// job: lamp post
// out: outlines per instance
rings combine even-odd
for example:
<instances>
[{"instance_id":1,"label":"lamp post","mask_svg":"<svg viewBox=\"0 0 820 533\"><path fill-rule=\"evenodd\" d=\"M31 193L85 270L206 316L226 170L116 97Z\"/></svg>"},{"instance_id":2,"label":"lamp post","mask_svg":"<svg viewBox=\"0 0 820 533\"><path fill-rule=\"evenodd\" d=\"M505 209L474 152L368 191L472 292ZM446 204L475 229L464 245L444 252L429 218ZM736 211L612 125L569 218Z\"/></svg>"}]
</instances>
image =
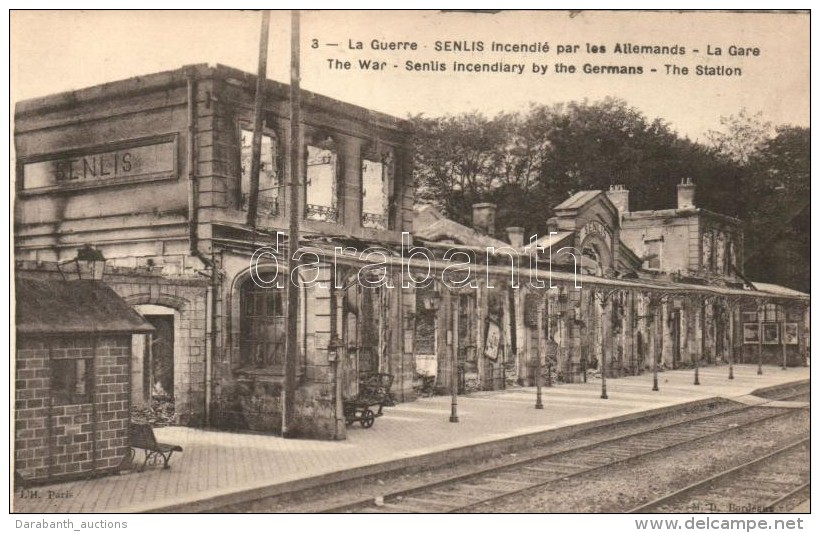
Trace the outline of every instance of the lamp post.
<instances>
[{"instance_id":1,"label":"lamp post","mask_svg":"<svg viewBox=\"0 0 820 533\"><path fill-rule=\"evenodd\" d=\"M652 391L659 392L658 367L658 363L660 347L657 341L657 334L656 339L653 343L653 386ZM654 322L654 316L650 315L649 318L650 323ZM662 323L658 320L658 324Z\"/></svg>"},{"instance_id":2,"label":"lamp post","mask_svg":"<svg viewBox=\"0 0 820 533\"><path fill-rule=\"evenodd\" d=\"M458 413L458 401L457 397L458 391L458 341L460 296L458 292L452 292L452 311L453 315L452 320L452 351L451 374L451 412L449 420L452 424L459 422Z\"/></svg>"},{"instance_id":3,"label":"lamp post","mask_svg":"<svg viewBox=\"0 0 820 533\"><path fill-rule=\"evenodd\" d=\"M551 388L552 384L553 354L557 365L560 358L564 344L566 332L566 324L563 331L561 329L562 323L565 322L568 312L568 295L564 286L560 286L559 291L554 308L554 312L550 312L552 306L548 307L546 316L548 333L546 342L548 347L546 351L547 373L547 386ZM551 324L553 319L556 319L556 324L559 329L561 343L556 343L552 334Z\"/></svg>"},{"instance_id":4,"label":"lamp post","mask_svg":"<svg viewBox=\"0 0 820 533\"><path fill-rule=\"evenodd\" d=\"M343 419L339 417L339 409L342 404L341 393L341 386L339 382L339 377L338 366L340 358L343 354L344 344L335 331L329 341L327 349L327 357L331 367L332 391L335 405L334 414L334 436L338 441L343 425Z\"/></svg>"},{"instance_id":5,"label":"lamp post","mask_svg":"<svg viewBox=\"0 0 820 533\"><path fill-rule=\"evenodd\" d=\"M781 370L787 370L787 351L785 335L785 305L780 304L780 309L781 320L780 329L780 339L782 351L782 363Z\"/></svg>"},{"instance_id":6,"label":"lamp post","mask_svg":"<svg viewBox=\"0 0 820 533\"><path fill-rule=\"evenodd\" d=\"M694 385L700 385L699 376L699 360L705 351L706 343L706 306L707 298L703 297L701 301L701 342L700 353L695 355L694 362Z\"/></svg>"},{"instance_id":7,"label":"lamp post","mask_svg":"<svg viewBox=\"0 0 820 533\"><path fill-rule=\"evenodd\" d=\"M612 326L615 315L614 301L610 298L620 290L616 288L605 293L599 290L600 291L593 291L594 297L598 297L605 310L608 300L610 303L610 325L613 341L614 343L614 329ZM604 347L606 343L604 339L602 339L601 366L601 376L602 380L601 399L608 399L606 380L606 351ZM612 348L614 344L609 347Z\"/></svg>"},{"instance_id":8,"label":"lamp post","mask_svg":"<svg viewBox=\"0 0 820 533\"><path fill-rule=\"evenodd\" d=\"M606 362L607 356L605 346L605 342L602 342L601 361L601 377L602 383L601 394L600 399L608 399L607 387L606 380ZM604 296L602 303L603 303L605 309L608 298L607 296ZM611 324L610 327L611 330Z\"/></svg>"},{"instance_id":9,"label":"lamp post","mask_svg":"<svg viewBox=\"0 0 820 533\"><path fill-rule=\"evenodd\" d=\"M459 421L457 410L457 388L458 384L457 377L457 347L458 343L457 339L458 317L458 294L451 292L454 296L453 327L454 332L450 339L453 344L450 382L451 392L451 409L450 422L456 423ZM441 295L436 291L427 294L423 299L422 303L425 309L434 313L437 320L439 311L441 304Z\"/></svg>"},{"instance_id":10,"label":"lamp post","mask_svg":"<svg viewBox=\"0 0 820 533\"><path fill-rule=\"evenodd\" d=\"M544 337L543 333L544 325L544 310L548 293L544 292L538 303L537 319L538 327L538 339L537 359L535 380L536 382L536 398L535 409L543 409L541 380L542 366L542 351L544 344Z\"/></svg>"},{"instance_id":11,"label":"lamp post","mask_svg":"<svg viewBox=\"0 0 820 533\"><path fill-rule=\"evenodd\" d=\"M588 379L587 374L587 362L588 344L584 344L589 341L582 341L581 348L581 369L583 377L583 383L587 383ZM587 339L586 330L586 323L576 318L576 323L579 323L582 338Z\"/></svg>"},{"instance_id":12,"label":"lamp post","mask_svg":"<svg viewBox=\"0 0 820 533\"><path fill-rule=\"evenodd\" d=\"M758 359L758 364L757 375L763 375L762 364L762 313L764 309L764 305L763 301L758 301L757 309L758 337L757 351Z\"/></svg>"},{"instance_id":13,"label":"lamp post","mask_svg":"<svg viewBox=\"0 0 820 533\"><path fill-rule=\"evenodd\" d=\"M647 303L646 314L635 316L633 328L637 328L637 323L641 320L647 320L648 328L646 329L651 330L654 323L654 316L651 309L654 303L658 303L661 299L657 296L647 295L648 302ZM658 382L658 363L657 350L658 352L657 342L653 342L653 352L651 355L653 362L653 386L652 391L659 391Z\"/></svg>"},{"instance_id":14,"label":"lamp post","mask_svg":"<svg viewBox=\"0 0 820 533\"><path fill-rule=\"evenodd\" d=\"M734 377L733 366L735 356L736 344L735 321L735 307L739 300L737 299L732 299L728 300L724 300L724 311L728 317L730 336L731 341L729 353L729 372L728 379L733 381Z\"/></svg>"}]
</instances>

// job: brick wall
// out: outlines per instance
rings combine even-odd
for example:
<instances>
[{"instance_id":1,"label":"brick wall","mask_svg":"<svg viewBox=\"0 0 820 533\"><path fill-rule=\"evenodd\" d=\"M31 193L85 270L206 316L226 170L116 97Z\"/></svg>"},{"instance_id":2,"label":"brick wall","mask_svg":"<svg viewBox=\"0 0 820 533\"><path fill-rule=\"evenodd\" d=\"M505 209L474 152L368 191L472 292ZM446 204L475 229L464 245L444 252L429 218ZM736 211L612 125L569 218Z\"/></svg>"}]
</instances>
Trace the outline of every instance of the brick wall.
<instances>
[{"instance_id":1,"label":"brick wall","mask_svg":"<svg viewBox=\"0 0 820 533\"><path fill-rule=\"evenodd\" d=\"M108 336L99 337L95 343L90 335L33 338L17 337L15 385L15 468L26 480L42 481L110 471L118 466L127 449L129 416L129 391L131 344L130 335ZM55 359L75 359L85 357L93 357L91 402L63 405L57 405L52 390L52 374L49 361Z\"/></svg>"}]
</instances>

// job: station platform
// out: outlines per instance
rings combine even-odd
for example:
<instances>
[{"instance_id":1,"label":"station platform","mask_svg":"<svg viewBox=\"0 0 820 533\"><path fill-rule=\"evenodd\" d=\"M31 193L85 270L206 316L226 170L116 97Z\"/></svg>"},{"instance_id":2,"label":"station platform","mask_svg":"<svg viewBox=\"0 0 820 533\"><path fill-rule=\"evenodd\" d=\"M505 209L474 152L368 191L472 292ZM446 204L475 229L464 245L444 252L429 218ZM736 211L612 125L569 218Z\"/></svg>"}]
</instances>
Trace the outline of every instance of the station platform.
<instances>
[{"instance_id":1,"label":"station platform","mask_svg":"<svg viewBox=\"0 0 820 533\"><path fill-rule=\"evenodd\" d=\"M458 397L459 423L449 423L450 396L424 398L390 407L369 430L357 424L349 427L347 441L328 441L289 439L273 436L181 427L156 428L157 440L181 445L185 452L173 456L170 470L149 466L145 471L18 490L13 494L13 513L50 513L173 512L213 509L249 498L262 497L421 463L438 464L477 452L519 445L546 432L572 431L580 426L591 427L638 416L644 413L716 397L742 400L758 389L808 380L811 369L765 366L763 375L757 375L756 365L736 365L733 380L728 380L728 366L713 366L700 368L700 386L693 385L693 370L666 371L659 374L660 391L652 392L652 374L607 380L608 399L600 399L601 380L543 388L544 410L534 410L536 391L531 387L476 393Z\"/></svg>"}]
</instances>

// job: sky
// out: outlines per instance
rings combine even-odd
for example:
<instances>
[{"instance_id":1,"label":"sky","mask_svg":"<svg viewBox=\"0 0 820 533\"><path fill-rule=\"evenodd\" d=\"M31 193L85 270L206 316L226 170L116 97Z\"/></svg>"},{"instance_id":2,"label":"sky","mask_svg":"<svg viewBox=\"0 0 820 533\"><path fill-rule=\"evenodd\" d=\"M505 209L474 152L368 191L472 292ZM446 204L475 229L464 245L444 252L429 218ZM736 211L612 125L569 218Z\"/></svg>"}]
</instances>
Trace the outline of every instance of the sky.
<instances>
[{"instance_id":1,"label":"sky","mask_svg":"<svg viewBox=\"0 0 820 533\"><path fill-rule=\"evenodd\" d=\"M719 128L720 117L738 113L742 107L775 124L809 126L809 14L699 12L503 12L494 14L446 13L431 11L304 11L301 18L302 85L305 89L400 117L421 113L432 116L478 110L486 114L526 110L530 103L550 104L588 98L591 102L610 96L622 98L651 118L660 117L679 133L701 141L706 131ZM224 64L250 72L256 71L261 15L257 12L223 11L176 12L172 11L17 11L10 14L10 89L12 102L199 63ZM276 10L271 15L268 77L284 83L289 79L290 41L290 13ZM641 55L613 53L616 43L684 47L686 55ZM453 62L521 65L522 74L455 72ZM526 44L549 43L549 52L490 52L491 43ZM582 73L584 66L641 66L645 74L631 75ZM742 76L696 76L696 66L741 68ZM415 43L417 50L372 50L372 42ZM447 71L406 71L406 61L429 65L443 63ZM729 46L759 49L758 56L729 56ZM384 71L359 69L359 60L385 61ZM467 52L436 51L436 43L445 48L447 41L459 43ZM667 64L688 68L688 74L666 74ZM329 68L329 60L350 61L351 69ZM576 67L576 73L555 73L558 62ZM587 53L587 45L607 48L604 54ZM547 73L535 73L533 65L547 65ZM720 47L722 56L707 55L707 45L712 52ZM359 41L364 49L353 49Z\"/></svg>"}]
</instances>

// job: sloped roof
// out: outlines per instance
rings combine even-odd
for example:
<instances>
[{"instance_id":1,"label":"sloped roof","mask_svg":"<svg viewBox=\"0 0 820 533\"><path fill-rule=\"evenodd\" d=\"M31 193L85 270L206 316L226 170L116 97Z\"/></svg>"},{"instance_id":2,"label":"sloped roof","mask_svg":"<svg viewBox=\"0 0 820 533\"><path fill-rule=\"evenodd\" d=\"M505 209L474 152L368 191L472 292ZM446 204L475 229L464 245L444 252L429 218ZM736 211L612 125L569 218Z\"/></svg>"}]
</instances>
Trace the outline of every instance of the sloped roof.
<instances>
[{"instance_id":1,"label":"sloped roof","mask_svg":"<svg viewBox=\"0 0 820 533\"><path fill-rule=\"evenodd\" d=\"M559 232L555 232L542 237L536 241L537 246L548 248L551 246L555 246L574 234L574 232L568 231L561 231ZM530 243L525 243L522 249L524 253L529 253L531 248Z\"/></svg>"},{"instance_id":2,"label":"sloped roof","mask_svg":"<svg viewBox=\"0 0 820 533\"><path fill-rule=\"evenodd\" d=\"M775 294L782 296L797 297L805 297L809 296L808 294L792 289L785 287L779 285L759 282L752 282L758 291Z\"/></svg>"},{"instance_id":3,"label":"sloped roof","mask_svg":"<svg viewBox=\"0 0 820 533\"><path fill-rule=\"evenodd\" d=\"M71 281L18 278L15 281L16 303L16 329L18 334L50 334L73 333L131 333L152 332L154 328L109 287L99 281L83 280Z\"/></svg>"},{"instance_id":4,"label":"sloped roof","mask_svg":"<svg viewBox=\"0 0 820 533\"><path fill-rule=\"evenodd\" d=\"M509 244L484 234L447 218L432 205L416 207L414 214L413 232L415 237L429 241L452 241L458 244L473 246L488 247L492 246L497 248L509 246Z\"/></svg>"},{"instance_id":5,"label":"sloped roof","mask_svg":"<svg viewBox=\"0 0 820 533\"><path fill-rule=\"evenodd\" d=\"M574 194L569 198L554 208L555 211L564 210L577 209L581 207L601 193L603 191L597 190L587 190L583 191L580 191Z\"/></svg>"}]
</instances>

